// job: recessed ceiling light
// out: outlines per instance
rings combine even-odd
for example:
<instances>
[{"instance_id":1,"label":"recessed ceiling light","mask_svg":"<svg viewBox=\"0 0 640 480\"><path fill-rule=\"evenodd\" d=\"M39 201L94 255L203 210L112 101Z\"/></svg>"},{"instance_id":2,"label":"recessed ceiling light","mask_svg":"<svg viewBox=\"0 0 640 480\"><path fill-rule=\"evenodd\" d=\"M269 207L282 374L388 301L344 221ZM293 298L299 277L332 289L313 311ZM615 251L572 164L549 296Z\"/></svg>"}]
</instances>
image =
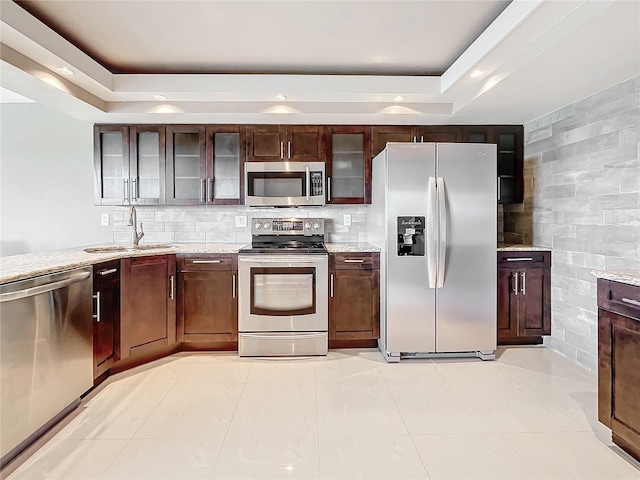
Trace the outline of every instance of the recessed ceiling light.
<instances>
[{"instance_id":1,"label":"recessed ceiling light","mask_svg":"<svg viewBox=\"0 0 640 480\"><path fill-rule=\"evenodd\" d=\"M160 94L156 94L155 96L154 94L154 98L157 100L165 100L168 98L164 95Z\"/></svg>"},{"instance_id":2,"label":"recessed ceiling light","mask_svg":"<svg viewBox=\"0 0 640 480\"><path fill-rule=\"evenodd\" d=\"M72 70L67 67L56 67L56 71L64 75L73 75L74 73Z\"/></svg>"},{"instance_id":3,"label":"recessed ceiling light","mask_svg":"<svg viewBox=\"0 0 640 480\"><path fill-rule=\"evenodd\" d=\"M276 98L276 100L282 101L287 99L286 95L282 94L278 94L275 98Z\"/></svg>"},{"instance_id":4,"label":"recessed ceiling light","mask_svg":"<svg viewBox=\"0 0 640 480\"><path fill-rule=\"evenodd\" d=\"M398 96L394 97L394 101L399 102L405 100L405 96L401 95L396 95Z\"/></svg>"},{"instance_id":5,"label":"recessed ceiling light","mask_svg":"<svg viewBox=\"0 0 640 480\"><path fill-rule=\"evenodd\" d=\"M475 70L470 74L471 78L479 78L484 75L485 72L481 70Z\"/></svg>"}]
</instances>

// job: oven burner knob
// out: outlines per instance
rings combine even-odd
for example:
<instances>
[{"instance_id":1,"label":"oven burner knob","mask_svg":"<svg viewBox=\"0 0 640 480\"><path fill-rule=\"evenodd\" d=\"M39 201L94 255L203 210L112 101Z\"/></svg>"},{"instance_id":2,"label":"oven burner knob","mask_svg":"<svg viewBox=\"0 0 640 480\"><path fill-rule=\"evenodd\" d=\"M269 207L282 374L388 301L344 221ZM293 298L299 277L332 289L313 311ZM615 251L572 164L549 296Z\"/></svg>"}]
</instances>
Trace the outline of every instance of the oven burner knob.
<instances>
[{"instance_id":1,"label":"oven burner knob","mask_svg":"<svg viewBox=\"0 0 640 480\"><path fill-rule=\"evenodd\" d=\"M265 223L263 226L264 229L266 230L270 229L271 225L269 223Z\"/></svg>"},{"instance_id":2,"label":"oven burner knob","mask_svg":"<svg viewBox=\"0 0 640 480\"><path fill-rule=\"evenodd\" d=\"M256 222L254 226L256 229L260 229L262 225L262 224L258 222L257 223Z\"/></svg>"},{"instance_id":3,"label":"oven burner knob","mask_svg":"<svg viewBox=\"0 0 640 480\"><path fill-rule=\"evenodd\" d=\"M309 229L311 228L311 224L309 223L305 223L304 227L305 229Z\"/></svg>"},{"instance_id":4,"label":"oven burner knob","mask_svg":"<svg viewBox=\"0 0 640 480\"><path fill-rule=\"evenodd\" d=\"M319 223L314 223L313 228L315 229L319 229L320 227Z\"/></svg>"}]
</instances>

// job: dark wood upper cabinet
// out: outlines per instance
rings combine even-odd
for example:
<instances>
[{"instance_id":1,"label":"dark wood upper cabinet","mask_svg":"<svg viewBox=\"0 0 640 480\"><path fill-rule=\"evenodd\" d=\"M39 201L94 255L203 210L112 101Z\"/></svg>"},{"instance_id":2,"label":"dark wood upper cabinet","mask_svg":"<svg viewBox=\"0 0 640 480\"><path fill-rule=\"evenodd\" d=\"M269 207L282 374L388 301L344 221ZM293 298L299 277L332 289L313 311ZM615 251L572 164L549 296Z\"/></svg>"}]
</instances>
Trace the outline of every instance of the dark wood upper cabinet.
<instances>
[{"instance_id":1,"label":"dark wood upper cabinet","mask_svg":"<svg viewBox=\"0 0 640 480\"><path fill-rule=\"evenodd\" d=\"M159 255L153 256L126 258L121 260L121 274L120 278L121 294L121 314L120 355L122 359L151 354L155 351L161 351L176 342L175 291L175 255Z\"/></svg>"},{"instance_id":2,"label":"dark wood upper cabinet","mask_svg":"<svg viewBox=\"0 0 640 480\"><path fill-rule=\"evenodd\" d=\"M94 372L94 379L106 372L119 358L120 310L120 259L93 265L93 291L94 299L93 332Z\"/></svg>"},{"instance_id":3,"label":"dark wood upper cabinet","mask_svg":"<svg viewBox=\"0 0 640 480\"><path fill-rule=\"evenodd\" d=\"M166 176L167 180L166 197L166 203L174 205L193 205L206 204L207 198L207 178L206 139L205 135L206 129L204 125L168 125L166 129Z\"/></svg>"},{"instance_id":4,"label":"dark wood upper cabinet","mask_svg":"<svg viewBox=\"0 0 640 480\"><path fill-rule=\"evenodd\" d=\"M379 154L386 146L387 142L411 142L415 141L416 133L415 127L411 126L374 126L372 129L372 158Z\"/></svg>"},{"instance_id":5,"label":"dark wood upper cabinet","mask_svg":"<svg viewBox=\"0 0 640 480\"><path fill-rule=\"evenodd\" d=\"M332 126L325 129L327 204L356 204L371 203L371 128L364 126Z\"/></svg>"},{"instance_id":6,"label":"dark wood upper cabinet","mask_svg":"<svg viewBox=\"0 0 640 480\"><path fill-rule=\"evenodd\" d=\"M462 141L473 143L493 143L497 145L498 166L498 203L502 204L515 203L521 203L523 199L524 186L523 173L523 149L524 135L523 126L513 125L490 125L486 126L462 126Z\"/></svg>"},{"instance_id":7,"label":"dark wood upper cabinet","mask_svg":"<svg viewBox=\"0 0 640 480\"><path fill-rule=\"evenodd\" d=\"M416 127L415 142L431 142L454 143L462 142L462 128L458 126L438 125L431 126L420 126Z\"/></svg>"},{"instance_id":8,"label":"dark wood upper cabinet","mask_svg":"<svg viewBox=\"0 0 640 480\"><path fill-rule=\"evenodd\" d=\"M551 335L550 271L551 261L551 252L542 251L519 251L515 252L498 252L498 278L497 297L498 311L497 320L498 344L529 343L541 343L543 335Z\"/></svg>"},{"instance_id":9,"label":"dark wood upper cabinet","mask_svg":"<svg viewBox=\"0 0 640 480\"><path fill-rule=\"evenodd\" d=\"M149 126L95 125L94 130L94 192L96 205L152 205L163 204L165 200L165 127L157 125Z\"/></svg>"},{"instance_id":10,"label":"dark wood upper cabinet","mask_svg":"<svg viewBox=\"0 0 640 480\"><path fill-rule=\"evenodd\" d=\"M247 127L247 161L325 161L324 155L323 126L316 126L257 125Z\"/></svg>"},{"instance_id":11,"label":"dark wood upper cabinet","mask_svg":"<svg viewBox=\"0 0 640 480\"><path fill-rule=\"evenodd\" d=\"M244 126L235 125L227 126L222 125L218 126L208 126L206 130L206 180L205 191L206 203L224 205L238 205L243 203L244 197L244 167L246 152L246 130Z\"/></svg>"}]
</instances>

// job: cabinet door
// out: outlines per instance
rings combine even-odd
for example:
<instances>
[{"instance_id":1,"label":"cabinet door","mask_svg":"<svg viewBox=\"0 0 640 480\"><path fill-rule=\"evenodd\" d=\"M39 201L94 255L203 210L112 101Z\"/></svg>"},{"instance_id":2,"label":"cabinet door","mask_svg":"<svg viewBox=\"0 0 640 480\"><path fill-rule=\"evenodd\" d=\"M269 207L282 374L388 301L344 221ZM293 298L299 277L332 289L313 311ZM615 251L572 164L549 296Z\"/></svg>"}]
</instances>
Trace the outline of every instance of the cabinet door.
<instances>
[{"instance_id":1,"label":"cabinet door","mask_svg":"<svg viewBox=\"0 0 640 480\"><path fill-rule=\"evenodd\" d=\"M502 126L495 128L493 135L498 151L498 173L499 187L498 198L500 204L523 202L523 126Z\"/></svg>"},{"instance_id":2,"label":"cabinet door","mask_svg":"<svg viewBox=\"0 0 640 480\"><path fill-rule=\"evenodd\" d=\"M321 162L325 162L325 153L323 133L323 127L315 126L288 126L286 129L286 143L284 146L285 151L284 154L286 160L291 161L298 161Z\"/></svg>"},{"instance_id":3,"label":"cabinet door","mask_svg":"<svg viewBox=\"0 0 640 480\"><path fill-rule=\"evenodd\" d=\"M362 126L344 126L340 127L327 127L325 141L327 152L326 174L327 178L327 202L334 204L359 204L371 202L371 158L370 153L371 149L370 128Z\"/></svg>"},{"instance_id":4,"label":"cabinet door","mask_svg":"<svg viewBox=\"0 0 640 480\"><path fill-rule=\"evenodd\" d=\"M372 130L372 158L379 154L385 147L388 142L410 142L415 141L416 132L414 128L410 126L374 126Z\"/></svg>"},{"instance_id":5,"label":"cabinet door","mask_svg":"<svg viewBox=\"0 0 640 480\"><path fill-rule=\"evenodd\" d=\"M247 126L247 161L283 161L286 155L284 141L285 143L285 128L277 125L260 125L256 126Z\"/></svg>"},{"instance_id":6,"label":"cabinet door","mask_svg":"<svg viewBox=\"0 0 640 480\"><path fill-rule=\"evenodd\" d=\"M180 272L178 276L179 283L178 294L178 308L179 340L185 342L220 342L237 341L237 309L236 286L237 271L214 271Z\"/></svg>"},{"instance_id":7,"label":"cabinet door","mask_svg":"<svg viewBox=\"0 0 640 480\"><path fill-rule=\"evenodd\" d=\"M379 270L331 270L330 276L329 323L329 340L360 340L375 339L379 337L379 308L378 304L379 292Z\"/></svg>"},{"instance_id":8,"label":"cabinet door","mask_svg":"<svg viewBox=\"0 0 640 480\"><path fill-rule=\"evenodd\" d=\"M517 318L518 312L517 297L513 291L513 275L518 273L511 269L499 268L497 272L497 330L498 342L502 339L512 338L517 336Z\"/></svg>"},{"instance_id":9,"label":"cabinet door","mask_svg":"<svg viewBox=\"0 0 640 480\"><path fill-rule=\"evenodd\" d=\"M95 125L94 130L94 200L96 205L128 205L130 201L129 162L129 127L118 125Z\"/></svg>"},{"instance_id":10,"label":"cabinet door","mask_svg":"<svg viewBox=\"0 0 640 480\"><path fill-rule=\"evenodd\" d=\"M206 199L208 204L237 205L244 203L244 181L245 143L246 139L244 126L209 126L206 132L207 166L206 189Z\"/></svg>"},{"instance_id":11,"label":"cabinet door","mask_svg":"<svg viewBox=\"0 0 640 480\"><path fill-rule=\"evenodd\" d=\"M174 294L175 256L171 255L156 256L121 259L121 358L147 354L175 342L175 309Z\"/></svg>"},{"instance_id":12,"label":"cabinet door","mask_svg":"<svg viewBox=\"0 0 640 480\"><path fill-rule=\"evenodd\" d=\"M166 203L178 205L194 205L206 203L206 188L207 170L205 140L205 127L194 125L166 126L166 141L167 147L166 176L167 180Z\"/></svg>"},{"instance_id":13,"label":"cabinet door","mask_svg":"<svg viewBox=\"0 0 640 480\"><path fill-rule=\"evenodd\" d=\"M165 199L166 174L165 153L165 126L130 126L130 167L131 203L142 205L152 205L163 204Z\"/></svg>"},{"instance_id":14,"label":"cabinet door","mask_svg":"<svg viewBox=\"0 0 640 480\"><path fill-rule=\"evenodd\" d=\"M94 265L94 315L93 326L94 358L94 379L110 368L118 359L118 338L120 322L120 277L119 260Z\"/></svg>"},{"instance_id":15,"label":"cabinet door","mask_svg":"<svg viewBox=\"0 0 640 480\"><path fill-rule=\"evenodd\" d=\"M529 268L522 269L517 272L519 276L518 334L524 336L537 336L550 334L550 325L548 311L550 303L548 288L546 288L547 278L549 274L548 269L542 268Z\"/></svg>"},{"instance_id":16,"label":"cabinet door","mask_svg":"<svg viewBox=\"0 0 640 480\"><path fill-rule=\"evenodd\" d=\"M439 126L423 126L417 127L416 134L416 142L432 142L455 143L462 141L462 128L457 126Z\"/></svg>"}]
</instances>

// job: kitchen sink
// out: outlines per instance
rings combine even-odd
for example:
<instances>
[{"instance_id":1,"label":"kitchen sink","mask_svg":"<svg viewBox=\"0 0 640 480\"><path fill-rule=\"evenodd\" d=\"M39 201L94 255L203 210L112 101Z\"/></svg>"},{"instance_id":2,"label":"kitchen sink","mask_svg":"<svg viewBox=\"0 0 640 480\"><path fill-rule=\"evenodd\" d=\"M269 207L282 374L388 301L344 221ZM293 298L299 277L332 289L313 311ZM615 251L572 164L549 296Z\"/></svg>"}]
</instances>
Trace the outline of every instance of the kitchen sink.
<instances>
[{"instance_id":1,"label":"kitchen sink","mask_svg":"<svg viewBox=\"0 0 640 480\"><path fill-rule=\"evenodd\" d=\"M85 248L84 251L88 253L104 253L117 252L130 251L134 249L132 247L124 246L106 246L104 247L93 247Z\"/></svg>"}]
</instances>

